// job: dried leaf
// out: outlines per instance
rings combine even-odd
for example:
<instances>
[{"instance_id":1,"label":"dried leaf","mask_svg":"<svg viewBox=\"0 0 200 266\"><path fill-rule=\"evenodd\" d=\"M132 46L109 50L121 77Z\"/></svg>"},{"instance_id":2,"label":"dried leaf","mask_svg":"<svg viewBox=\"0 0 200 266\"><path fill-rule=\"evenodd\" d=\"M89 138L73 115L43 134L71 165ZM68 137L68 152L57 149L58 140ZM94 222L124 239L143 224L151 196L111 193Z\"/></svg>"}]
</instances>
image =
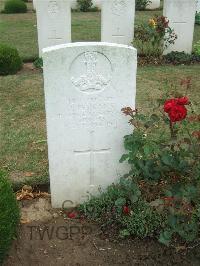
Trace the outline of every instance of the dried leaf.
<instances>
[{"instance_id":1,"label":"dried leaf","mask_svg":"<svg viewBox=\"0 0 200 266\"><path fill-rule=\"evenodd\" d=\"M29 219L25 219L21 218L20 221L21 224L25 224L30 223L30 220Z\"/></svg>"},{"instance_id":2,"label":"dried leaf","mask_svg":"<svg viewBox=\"0 0 200 266\"><path fill-rule=\"evenodd\" d=\"M177 246L176 248L176 252L183 251L181 250L186 250L187 249L186 246Z\"/></svg>"},{"instance_id":3,"label":"dried leaf","mask_svg":"<svg viewBox=\"0 0 200 266\"><path fill-rule=\"evenodd\" d=\"M36 174L32 172L25 172L24 175L26 177L31 177Z\"/></svg>"}]
</instances>

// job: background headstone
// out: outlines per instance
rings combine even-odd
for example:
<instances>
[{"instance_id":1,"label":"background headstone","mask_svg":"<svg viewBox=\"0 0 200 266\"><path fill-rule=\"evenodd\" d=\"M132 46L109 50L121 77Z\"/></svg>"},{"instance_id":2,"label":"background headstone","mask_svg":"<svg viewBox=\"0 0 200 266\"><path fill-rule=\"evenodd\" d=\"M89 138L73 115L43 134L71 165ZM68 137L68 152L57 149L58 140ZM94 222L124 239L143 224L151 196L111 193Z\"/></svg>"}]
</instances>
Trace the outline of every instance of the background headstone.
<instances>
[{"instance_id":1,"label":"background headstone","mask_svg":"<svg viewBox=\"0 0 200 266\"><path fill-rule=\"evenodd\" d=\"M122 44L130 45L133 40L134 34L134 29L135 7L135 0L103 0L102 2L102 6L101 29L101 41L104 42L108 42Z\"/></svg>"},{"instance_id":2,"label":"background headstone","mask_svg":"<svg viewBox=\"0 0 200 266\"><path fill-rule=\"evenodd\" d=\"M38 0L34 0L32 1L33 5L33 8L35 11L36 7L36 1Z\"/></svg>"},{"instance_id":3,"label":"background headstone","mask_svg":"<svg viewBox=\"0 0 200 266\"><path fill-rule=\"evenodd\" d=\"M196 0L165 0L164 3L164 15L168 18L170 23L169 24L172 29L174 29L178 37L174 45L170 45L169 48L166 49L165 54L174 51L182 52L183 51L186 53L191 53L192 51L193 36L194 30L195 13L196 9Z\"/></svg>"},{"instance_id":4,"label":"background headstone","mask_svg":"<svg viewBox=\"0 0 200 266\"><path fill-rule=\"evenodd\" d=\"M156 9L160 7L160 0L151 0L151 4L150 2L147 6L147 9L154 10L152 9Z\"/></svg>"},{"instance_id":5,"label":"background headstone","mask_svg":"<svg viewBox=\"0 0 200 266\"><path fill-rule=\"evenodd\" d=\"M200 0L196 0L196 12L199 13L200 11Z\"/></svg>"},{"instance_id":6,"label":"background headstone","mask_svg":"<svg viewBox=\"0 0 200 266\"><path fill-rule=\"evenodd\" d=\"M71 1L67 0L36 0L35 5L37 17L38 42L39 48L39 54L41 57L43 48L60 44L71 42Z\"/></svg>"},{"instance_id":7,"label":"background headstone","mask_svg":"<svg viewBox=\"0 0 200 266\"><path fill-rule=\"evenodd\" d=\"M64 201L69 200L75 205L87 199L87 192L93 193L97 193L99 185L104 188L113 182L128 171L128 165L118 163L119 159L124 152L123 143L123 137L131 132L131 128L126 117L121 112L121 108L128 106L135 107L137 52L135 48L122 45L107 43L75 43L71 44L61 45L44 49L43 57L44 63L44 79L48 142L49 162L50 177L52 201L53 207L60 207Z\"/></svg>"}]
</instances>

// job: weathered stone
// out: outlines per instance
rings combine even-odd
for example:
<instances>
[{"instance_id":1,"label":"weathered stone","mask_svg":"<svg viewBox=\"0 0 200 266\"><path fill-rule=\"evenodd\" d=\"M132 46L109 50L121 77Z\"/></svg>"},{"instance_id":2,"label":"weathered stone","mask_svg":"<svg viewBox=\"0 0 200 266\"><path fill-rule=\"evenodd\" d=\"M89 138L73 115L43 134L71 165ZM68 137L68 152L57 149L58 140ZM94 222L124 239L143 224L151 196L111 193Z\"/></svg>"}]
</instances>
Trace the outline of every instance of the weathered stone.
<instances>
[{"instance_id":1,"label":"weathered stone","mask_svg":"<svg viewBox=\"0 0 200 266\"><path fill-rule=\"evenodd\" d=\"M74 206L87 199L88 193L97 193L99 187L104 188L116 180L121 176L127 172L128 165L118 163L119 159L124 152L123 143L123 136L131 132L131 128L126 117L121 113L121 109L125 106L135 107L137 52L135 48L129 46L106 43L75 43L46 48L43 50L45 98L46 106L49 163L52 203L54 207L61 207L64 202L70 202L70 206Z\"/></svg>"}]
</instances>

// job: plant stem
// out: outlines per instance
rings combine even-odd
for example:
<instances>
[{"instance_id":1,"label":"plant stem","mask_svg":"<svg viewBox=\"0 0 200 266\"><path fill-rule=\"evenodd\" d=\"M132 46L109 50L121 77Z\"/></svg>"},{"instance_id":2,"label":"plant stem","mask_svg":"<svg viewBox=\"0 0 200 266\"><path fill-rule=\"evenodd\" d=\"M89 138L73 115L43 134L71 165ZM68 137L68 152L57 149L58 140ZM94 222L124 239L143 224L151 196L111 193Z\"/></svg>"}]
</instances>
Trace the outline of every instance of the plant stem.
<instances>
[{"instance_id":1,"label":"plant stem","mask_svg":"<svg viewBox=\"0 0 200 266\"><path fill-rule=\"evenodd\" d=\"M172 139L174 137L175 137L173 125L170 119L170 130Z\"/></svg>"}]
</instances>

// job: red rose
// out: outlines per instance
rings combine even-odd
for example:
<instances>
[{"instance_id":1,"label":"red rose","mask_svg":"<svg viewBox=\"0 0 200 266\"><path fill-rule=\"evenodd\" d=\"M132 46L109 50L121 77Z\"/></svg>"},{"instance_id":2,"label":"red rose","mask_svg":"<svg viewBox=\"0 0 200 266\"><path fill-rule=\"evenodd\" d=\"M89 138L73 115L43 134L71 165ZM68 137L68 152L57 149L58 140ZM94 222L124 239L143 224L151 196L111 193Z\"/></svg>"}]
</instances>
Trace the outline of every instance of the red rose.
<instances>
[{"instance_id":1,"label":"red rose","mask_svg":"<svg viewBox=\"0 0 200 266\"><path fill-rule=\"evenodd\" d=\"M177 99L177 103L180 105L185 105L189 104L189 99L186 97L182 97Z\"/></svg>"},{"instance_id":2,"label":"red rose","mask_svg":"<svg viewBox=\"0 0 200 266\"><path fill-rule=\"evenodd\" d=\"M169 113L173 107L177 104L177 100L175 99L169 99L171 100L167 100L164 105L164 111L167 113Z\"/></svg>"},{"instance_id":3,"label":"red rose","mask_svg":"<svg viewBox=\"0 0 200 266\"><path fill-rule=\"evenodd\" d=\"M67 216L68 218L73 219L77 217L77 213L75 212L70 212L72 213L68 213Z\"/></svg>"},{"instance_id":4,"label":"red rose","mask_svg":"<svg viewBox=\"0 0 200 266\"><path fill-rule=\"evenodd\" d=\"M183 120L187 115L187 108L186 110L185 106L179 105L175 105L168 114L171 121L171 122L175 122Z\"/></svg>"},{"instance_id":5,"label":"red rose","mask_svg":"<svg viewBox=\"0 0 200 266\"><path fill-rule=\"evenodd\" d=\"M184 105L190 104L189 103L189 99L186 97L182 97L180 98L176 98L167 100L164 105L164 110L169 116L171 122L175 122L183 120L187 115L187 110Z\"/></svg>"},{"instance_id":6,"label":"red rose","mask_svg":"<svg viewBox=\"0 0 200 266\"><path fill-rule=\"evenodd\" d=\"M127 206L123 206L123 213L127 215L130 214L130 208Z\"/></svg>"}]
</instances>

